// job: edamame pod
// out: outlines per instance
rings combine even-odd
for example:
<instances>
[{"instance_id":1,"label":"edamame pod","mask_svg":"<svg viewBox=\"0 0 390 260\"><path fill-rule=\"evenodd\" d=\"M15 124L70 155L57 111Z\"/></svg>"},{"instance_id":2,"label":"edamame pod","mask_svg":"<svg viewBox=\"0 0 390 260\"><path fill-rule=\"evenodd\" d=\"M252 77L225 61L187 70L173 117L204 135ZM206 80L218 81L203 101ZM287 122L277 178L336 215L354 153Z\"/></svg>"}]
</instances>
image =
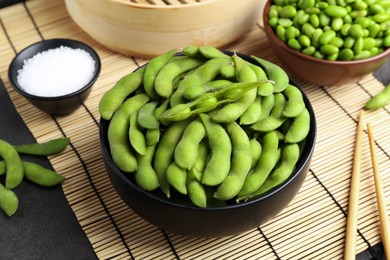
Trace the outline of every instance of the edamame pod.
<instances>
[{"instance_id":1,"label":"edamame pod","mask_svg":"<svg viewBox=\"0 0 390 260\"><path fill-rule=\"evenodd\" d=\"M231 168L227 176L223 181L218 187L214 195L216 199L224 200L228 200L234 198L238 194L241 189L243 185L247 175L251 167L252 161L252 156L250 142L248 136L244 130L235 122L230 122L232 123L227 124L226 128L232 144L232 151Z\"/></svg>"},{"instance_id":2,"label":"edamame pod","mask_svg":"<svg viewBox=\"0 0 390 260\"><path fill-rule=\"evenodd\" d=\"M63 151L67 146L70 142L70 138L57 138L46 142L30 144L16 145L14 145L14 147L20 155L21 154L27 154L32 155L47 156L59 153Z\"/></svg>"},{"instance_id":3,"label":"edamame pod","mask_svg":"<svg viewBox=\"0 0 390 260\"><path fill-rule=\"evenodd\" d=\"M146 142L145 137L138 124L137 117L137 112L135 112L130 116L129 133L129 139L130 143L133 148L138 154L145 155L146 151Z\"/></svg>"},{"instance_id":4,"label":"edamame pod","mask_svg":"<svg viewBox=\"0 0 390 260\"><path fill-rule=\"evenodd\" d=\"M39 185L47 187L51 187L57 185L61 183L65 180L65 178L54 171L43 167L35 163L31 162L24 161L22 162L24 169L24 174L26 178L30 181Z\"/></svg>"},{"instance_id":5,"label":"edamame pod","mask_svg":"<svg viewBox=\"0 0 390 260\"><path fill-rule=\"evenodd\" d=\"M207 61L200 66L192 73L184 78L180 83L170 99L170 103L172 107L177 104L185 103L185 99L190 100L197 98L196 93L200 93L203 91L194 91L194 89L199 88L202 90L205 84L213 80L220 72L220 68L232 62L230 57L223 57L221 58L214 58ZM191 89L187 92L186 92L189 87Z\"/></svg>"},{"instance_id":6,"label":"edamame pod","mask_svg":"<svg viewBox=\"0 0 390 260\"><path fill-rule=\"evenodd\" d=\"M256 165L262 153L262 148L261 144L256 138L252 138L251 140L250 138L250 143L252 159L251 169Z\"/></svg>"},{"instance_id":7,"label":"edamame pod","mask_svg":"<svg viewBox=\"0 0 390 260\"><path fill-rule=\"evenodd\" d=\"M295 117L302 113L306 106L304 102L302 93L301 92L298 88L294 86L289 84L282 93L286 98L287 99L286 104L282 112L283 116L288 117Z\"/></svg>"},{"instance_id":8,"label":"edamame pod","mask_svg":"<svg viewBox=\"0 0 390 260\"><path fill-rule=\"evenodd\" d=\"M275 99L274 106L271 111L270 116L263 119L255 123L251 126L251 129L261 132L268 132L276 129L280 126L286 121L287 117L283 116L282 112L283 112L286 102L286 100L282 93L276 93L275 95Z\"/></svg>"},{"instance_id":9,"label":"edamame pod","mask_svg":"<svg viewBox=\"0 0 390 260\"><path fill-rule=\"evenodd\" d=\"M260 58L252 55L251 58L253 59L261 65L264 69L267 75L269 80L270 80L274 82L273 88L274 86L274 93L277 93L282 91L286 88L289 83L289 78L287 74L282 68L275 64Z\"/></svg>"},{"instance_id":10,"label":"edamame pod","mask_svg":"<svg viewBox=\"0 0 390 260\"><path fill-rule=\"evenodd\" d=\"M5 212L8 217L10 217L16 213L19 203L19 201L17 196L12 190L5 188L0 182L0 208Z\"/></svg>"},{"instance_id":11,"label":"edamame pod","mask_svg":"<svg viewBox=\"0 0 390 260\"><path fill-rule=\"evenodd\" d=\"M260 188L252 194L251 193L250 198L256 197L270 190L283 183L292 173L299 158L300 154L299 145L295 143L293 144L285 144L282 149L282 157L280 165L276 168L273 171Z\"/></svg>"},{"instance_id":12,"label":"edamame pod","mask_svg":"<svg viewBox=\"0 0 390 260\"><path fill-rule=\"evenodd\" d=\"M187 192L190 199L195 205L202 208L206 208L207 206L207 196L206 191L204 187L199 181L195 180L192 180L187 182Z\"/></svg>"},{"instance_id":13,"label":"edamame pod","mask_svg":"<svg viewBox=\"0 0 390 260\"><path fill-rule=\"evenodd\" d=\"M159 126L159 122L157 118L156 118L154 114L156 109L158 105L158 102L154 101L153 102L149 102L145 104L145 105L141 107L137 114L137 123L142 127L146 129L157 129Z\"/></svg>"},{"instance_id":14,"label":"edamame pod","mask_svg":"<svg viewBox=\"0 0 390 260\"><path fill-rule=\"evenodd\" d=\"M102 118L106 120L110 120L113 115L127 97L141 86L145 69L144 67L143 67L121 78L112 88L105 92L101 99L99 103L99 112Z\"/></svg>"},{"instance_id":15,"label":"edamame pod","mask_svg":"<svg viewBox=\"0 0 390 260\"><path fill-rule=\"evenodd\" d=\"M180 140L175 149L174 153L174 157L177 164L181 167L188 170L192 167L195 162L197 157L198 147L203 138L205 137L206 131L204 126L200 119L196 119L190 123L185 130Z\"/></svg>"},{"instance_id":16,"label":"edamame pod","mask_svg":"<svg viewBox=\"0 0 390 260\"><path fill-rule=\"evenodd\" d=\"M187 184L186 186L187 178L187 170L183 168L181 168L174 160L169 166L167 169L166 176L168 183L173 187L179 192L182 194L186 195L187 193Z\"/></svg>"},{"instance_id":17,"label":"edamame pod","mask_svg":"<svg viewBox=\"0 0 390 260\"><path fill-rule=\"evenodd\" d=\"M278 147L279 145L279 140L278 135L276 131L272 131L265 134L262 140L262 152L258 161L255 167L251 173L247 176L241 189L238 194L239 200L244 199L248 196L253 193L262 185L269 175L275 166L278 161L279 157Z\"/></svg>"},{"instance_id":18,"label":"edamame pod","mask_svg":"<svg viewBox=\"0 0 390 260\"><path fill-rule=\"evenodd\" d=\"M173 57L179 50L180 49L173 49L154 58L150 60L146 67L145 72L143 76L143 86L145 91L151 98L156 99L159 97L155 91L154 86L155 80L158 74L162 67L164 67Z\"/></svg>"},{"instance_id":19,"label":"edamame pod","mask_svg":"<svg viewBox=\"0 0 390 260\"><path fill-rule=\"evenodd\" d=\"M192 176L199 182L201 182L202 178L202 175L204 171L208 156L208 147L207 145L203 140L198 146L197 156L195 162L189 170L188 174Z\"/></svg>"},{"instance_id":20,"label":"edamame pod","mask_svg":"<svg viewBox=\"0 0 390 260\"><path fill-rule=\"evenodd\" d=\"M309 133L310 127L310 116L309 111L305 108L302 113L293 119L291 126L287 132L285 136L285 142L290 143L296 143L300 142L305 139L308 133Z\"/></svg>"},{"instance_id":21,"label":"edamame pod","mask_svg":"<svg viewBox=\"0 0 390 260\"><path fill-rule=\"evenodd\" d=\"M202 183L210 186L214 186L220 184L225 179L228 174L230 170L230 166L232 146L229 136L223 127L219 124L212 121L210 117L206 114L199 114L200 117L205 127L208 138L209 145L211 152L211 157L209 161L206 166L202 179Z\"/></svg>"},{"instance_id":22,"label":"edamame pod","mask_svg":"<svg viewBox=\"0 0 390 260\"><path fill-rule=\"evenodd\" d=\"M382 108L387 105L390 101L390 84L388 84L382 91L375 95L371 98L369 100L365 105L365 109L373 110L377 109Z\"/></svg>"},{"instance_id":23,"label":"edamame pod","mask_svg":"<svg viewBox=\"0 0 390 260\"><path fill-rule=\"evenodd\" d=\"M180 57L176 57L176 59L171 61L161 68L159 72L156 77L154 85L156 93L160 96L166 98L172 95L174 87L174 80L180 75L203 64L203 60L199 59L184 56Z\"/></svg>"},{"instance_id":24,"label":"edamame pod","mask_svg":"<svg viewBox=\"0 0 390 260\"><path fill-rule=\"evenodd\" d=\"M253 103L249 106L247 110L240 116L240 124L243 125L249 125L254 123L258 121L261 115L261 96L257 96Z\"/></svg>"},{"instance_id":25,"label":"edamame pod","mask_svg":"<svg viewBox=\"0 0 390 260\"><path fill-rule=\"evenodd\" d=\"M238 119L249 107L255 100L257 96L257 89L252 89L244 93L240 99L235 102L230 103L215 111L212 116L212 120L216 122L223 123L229 123L234 121ZM239 82L244 83L249 83L257 81L257 76L253 70L248 63L236 54L233 55L233 60L236 66L237 73L238 73L237 77Z\"/></svg>"},{"instance_id":26,"label":"edamame pod","mask_svg":"<svg viewBox=\"0 0 390 260\"><path fill-rule=\"evenodd\" d=\"M150 191L157 189L159 185L157 174L152 166L152 164L154 153L156 148L156 144L151 146L147 146L146 150L144 155L138 155L138 165L137 170L135 173L135 180L138 186L145 190Z\"/></svg>"},{"instance_id":27,"label":"edamame pod","mask_svg":"<svg viewBox=\"0 0 390 260\"><path fill-rule=\"evenodd\" d=\"M156 172L161 190L165 193L168 198L170 197L170 193L169 184L166 178L166 173L167 169L173 160L174 150L188 124L192 121L190 120L186 120L173 123L162 135L156 149L155 154L153 165Z\"/></svg>"},{"instance_id":28,"label":"edamame pod","mask_svg":"<svg viewBox=\"0 0 390 260\"><path fill-rule=\"evenodd\" d=\"M210 46L200 46L199 49L200 53L206 58L208 59L219 58L228 57L230 56L224 53L218 49L214 47Z\"/></svg>"},{"instance_id":29,"label":"edamame pod","mask_svg":"<svg viewBox=\"0 0 390 260\"><path fill-rule=\"evenodd\" d=\"M156 129L147 129L145 135L145 137L146 145L153 145L159 142L160 136L160 129L158 128Z\"/></svg>"},{"instance_id":30,"label":"edamame pod","mask_svg":"<svg viewBox=\"0 0 390 260\"><path fill-rule=\"evenodd\" d=\"M0 139L0 157L2 157L6 164L6 172L5 187L8 189L12 189L16 187L22 182L24 175L24 171L21 159L16 149L9 143L4 140Z\"/></svg>"},{"instance_id":31,"label":"edamame pod","mask_svg":"<svg viewBox=\"0 0 390 260\"><path fill-rule=\"evenodd\" d=\"M108 139L112 158L116 166L121 170L125 172L134 172L137 168L137 161L133 150L130 145L128 137L130 121L129 119L131 115L137 111L145 104L151 99L147 94L143 93L144 94L139 94L128 99L122 104L114 114L109 125L108 130Z\"/></svg>"}]
</instances>

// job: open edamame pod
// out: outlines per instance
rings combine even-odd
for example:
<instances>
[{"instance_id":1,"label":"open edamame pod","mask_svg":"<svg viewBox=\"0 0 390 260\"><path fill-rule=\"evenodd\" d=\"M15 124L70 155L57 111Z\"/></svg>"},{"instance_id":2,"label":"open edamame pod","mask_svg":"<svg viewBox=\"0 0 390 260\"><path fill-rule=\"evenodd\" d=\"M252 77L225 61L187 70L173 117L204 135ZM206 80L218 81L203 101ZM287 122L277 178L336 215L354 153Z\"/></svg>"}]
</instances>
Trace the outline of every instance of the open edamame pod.
<instances>
[{"instance_id":1,"label":"open edamame pod","mask_svg":"<svg viewBox=\"0 0 390 260\"><path fill-rule=\"evenodd\" d=\"M24 171L21 159L16 149L9 143L4 140L0 139L0 157L2 157L5 162L6 166L6 172L5 187L8 189L12 189L16 187L22 182L24 175Z\"/></svg>"},{"instance_id":2,"label":"open edamame pod","mask_svg":"<svg viewBox=\"0 0 390 260\"><path fill-rule=\"evenodd\" d=\"M0 185L0 208L5 212L8 217L10 217L16 213L19 203L19 201L17 196L12 190L5 188L1 183Z\"/></svg>"},{"instance_id":3,"label":"open edamame pod","mask_svg":"<svg viewBox=\"0 0 390 260\"><path fill-rule=\"evenodd\" d=\"M46 142L29 144L18 145L14 145L14 147L20 155L21 154L27 154L32 155L47 156L62 152L69 144L71 139L67 138L57 138Z\"/></svg>"}]
</instances>

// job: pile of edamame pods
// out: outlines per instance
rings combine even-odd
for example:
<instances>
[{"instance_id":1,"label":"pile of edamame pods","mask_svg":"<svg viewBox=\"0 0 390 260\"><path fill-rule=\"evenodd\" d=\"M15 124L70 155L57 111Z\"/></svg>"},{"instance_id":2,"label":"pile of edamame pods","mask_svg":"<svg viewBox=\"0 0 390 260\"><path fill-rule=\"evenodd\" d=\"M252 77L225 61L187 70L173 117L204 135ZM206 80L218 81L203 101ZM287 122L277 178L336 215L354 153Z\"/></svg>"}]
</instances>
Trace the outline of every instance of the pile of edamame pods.
<instances>
[{"instance_id":1,"label":"pile of edamame pods","mask_svg":"<svg viewBox=\"0 0 390 260\"><path fill-rule=\"evenodd\" d=\"M46 142L20 145L13 145L6 141L7 140L0 139L0 156L3 160L0 160L0 176L5 174L5 183L4 185L0 183L0 207L9 217L15 214L19 205L19 200L13 189L17 188L22 182L24 178L32 182L41 186L50 187L57 185L63 182L65 178L54 171L43 167L38 164L21 159L21 155L44 156L54 155L63 151L70 142L69 138L58 138Z\"/></svg>"},{"instance_id":2,"label":"pile of edamame pods","mask_svg":"<svg viewBox=\"0 0 390 260\"><path fill-rule=\"evenodd\" d=\"M349 61L350 60L358 60L368 58L376 55L382 52L390 46L390 0L273 0L268 13L269 23L278 37L291 48L306 54L320 59Z\"/></svg>"},{"instance_id":3,"label":"pile of edamame pods","mask_svg":"<svg viewBox=\"0 0 390 260\"><path fill-rule=\"evenodd\" d=\"M304 145L305 139L310 129L310 115L305 103L302 92L295 86L289 83L289 77L283 69L275 64L255 56L250 57L222 51L211 46L192 46L171 50L152 59L144 66L124 76L102 96L99 105L99 111L103 120L110 120L107 134L112 159L116 166L144 190L151 191L160 189L166 197L184 196L198 207L206 207L249 200L266 192L285 181L293 172Z\"/></svg>"}]
</instances>

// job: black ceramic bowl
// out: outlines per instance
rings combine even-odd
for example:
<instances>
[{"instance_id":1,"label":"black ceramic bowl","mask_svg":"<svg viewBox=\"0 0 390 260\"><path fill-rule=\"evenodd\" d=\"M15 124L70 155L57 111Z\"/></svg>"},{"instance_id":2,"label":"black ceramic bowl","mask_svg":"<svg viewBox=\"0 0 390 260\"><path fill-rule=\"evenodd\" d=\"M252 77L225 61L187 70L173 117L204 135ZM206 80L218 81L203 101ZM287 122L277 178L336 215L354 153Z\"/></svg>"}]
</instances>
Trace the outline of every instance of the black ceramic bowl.
<instances>
[{"instance_id":1,"label":"black ceramic bowl","mask_svg":"<svg viewBox=\"0 0 390 260\"><path fill-rule=\"evenodd\" d=\"M282 184L258 198L246 202L224 206L205 208L201 208L194 206L189 202L167 199L161 191L148 192L138 187L135 183L132 174L122 172L117 168L112 159L107 136L108 128L110 122L101 118L100 125L100 141L103 158L109 177L113 185L117 192L132 210L149 222L164 230L183 235L195 237L223 237L238 234L258 227L277 215L284 208L289 204L301 187L309 170L316 139L316 121L313 109L306 95L303 93L304 99L311 118L311 122L310 131L307 137L304 149L293 174ZM250 59L247 56L239 55L245 58Z\"/></svg>"},{"instance_id":2,"label":"black ceramic bowl","mask_svg":"<svg viewBox=\"0 0 390 260\"><path fill-rule=\"evenodd\" d=\"M97 79L100 73L101 65L100 58L94 49L84 43L70 39L51 39L38 42L27 47L17 54L9 65L8 75L11 86L20 94L35 106L41 110L51 115L66 115L76 110L86 99L90 95L91 88ZM87 84L76 91L65 95L49 97L35 95L25 92L17 81L18 71L23 68L24 61L41 52L56 48L64 46L74 49L82 49L91 55L95 62L93 76L91 80Z\"/></svg>"}]
</instances>

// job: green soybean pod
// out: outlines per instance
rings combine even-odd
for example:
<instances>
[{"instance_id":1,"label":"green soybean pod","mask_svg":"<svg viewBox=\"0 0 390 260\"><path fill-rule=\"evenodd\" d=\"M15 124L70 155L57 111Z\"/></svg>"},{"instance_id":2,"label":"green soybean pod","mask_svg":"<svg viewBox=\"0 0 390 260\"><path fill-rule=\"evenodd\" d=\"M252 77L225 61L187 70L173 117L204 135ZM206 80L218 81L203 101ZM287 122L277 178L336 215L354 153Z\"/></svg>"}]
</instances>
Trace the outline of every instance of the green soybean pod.
<instances>
[{"instance_id":1,"label":"green soybean pod","mask_svg":"<svg viewBox=\"0 0 390 260\"><path fill-rule=\"evenodd\" d=\"M194 89L199 88L202 90L194 92L200 94L204 91L204 85L208 83L214 79L220 72L221 67L231 63L231 57L222 57L220 58L213 58L205 62L195 69L194 72L189 75L186 75L184 79L179 83L177 89L175 90L170 98L170 104L172 107L178 104L187 102L186 98L191 100L196 98L196 95L192 96ZM191 88L190 91L186 89ZM186 93L184 92L189 91Z\"/></svg>"},{"instance_id":2,"label":"green soybean pod","mask_svg":"<svg viewBox=\"0 0 390 260\"><path fill-rule=\"evenodd\" d=\"M274 105L275 100L275 96L273 95L268 96L262 97L261 102L261 114L258 120L259 121L266 118L270 115L270 111L271 112Z\"/></svg>"},{"instance_id":3,"label":"green soybean pod","mask_svg":"<svg viewBox=\"0 0 390 260\"><path fill-rule=\"evenodd\" d=\"M301 91L296 87L290 84L289 84L283 92L282 92L284 96L285 96L287 100L284 108L282 112L282 115L286 117L295 117L302 113L305 107L305 105Z\"/></svg>"},{"instance_id":4,"label":"green soybean pod","mask_svg":"<svg viewBox=\"0 0 390 260\"><path fill-rule=\"evenodd\" d=\"M194 177L197 181L201 182L202 178L202 175L204 171L208 156L208 147L205 141L202 141L198 146L197 155L196 159L194 163L190 169L189 168L188 174Z\"/></svg>"},{"instance_id":5,"label":"green soybean pod","mask_svg":"<svg viewBox=\"0 0 390 260\"><path fill-rule=\"evenodd\" d=\"M14 215L18 208L19 202L17 195L11 190L6 188L0 183L0 207L5 213L8 217L12 217L10 216Z\"/></svg>"},{"instance_id":6,"label":"green soybean pod","mask_svg":"<svg viewBox=\"0 0 390 260\"><path fill-rule=\"evenodd\" d=\"M199 47L194 45L189 45L185 47L184 47L182 51L182 53L186 56L194 58L199 57L200 54Z\"/></svg>"},{"instance_id":7,"label":"green soybean pod","mask_svg":"<svg viewBox=\"0 0 390 260\"><path fill-rule=\"evenodd\" d=\"M176 163L181 167L188 170L192 167L195 162L197 157L198 147L200 143L205 136L206 132L205 128L201 120L197 118L190 123L185 130L183 134L174 151L174 158Z\"/></svg>"},{"instance_id":8,"label":"green soybean pod","mask_svg":"<svg viewBox=\"0 0 390 260\"><path fill-rule=\"evenodd\" d=\"M64 177L60 175L56 172L52 170L43 167L38 164L31 162L26 161L22 161L22 162L24 169L24 174L26 178L30 181L39 185L47 187L51 187L59 184L65 181L65 177Z\"/></svg>"},{"instance_id":9,"label":"green soybean pod","mask_svg":"<svg viewBox=\"0 0 390 260\"><path fill-rule=\"evenodd\" d=\"M137 112L135 112L130 116L129 133L129 140L131 145L135 151L139 154L144 155L146 152L146 142L144 134L138 124L137 117Z\"/></svg>"},{"instance_id":10,"label":"green soybean pod","mask_svg":"<svg viewBox=\"0 0 390 260\"><path fill-rule=\"evenodd\" d=\"M71 139L67 138L55 138L55 139L40 143L26 144L18 145L14 145L14 147L20 155L21 154L27 154L32 155L47 156L59 153L63 151L69 144Z\"/></svg>"},{"instance_id":11,"label":"green soybean pod","mask_svg":"<svg viewBox=\"0 0 390 260\"><path fill-rule=\"evenodd\" d=\"M275 166L278 161L279 157L278 153L279 141L278 135L276 131L272 131L265 134L262 140L262 152L257 162L255 167L251 173L247 176L242 187L237 196L243 198L247 197L258 189L262 185L269 175Z\"/></svg>"},{"instance_id":12,"label":"green soybean pod","mask_svg":"<svg viewBox=\"0 0 390 260\"><path fill-rule=\"evenodd\" d=\"M135 180L138 186L145 190L150 191L157 189L159 187L159 183L158 179L157 174L152 165L154 153L156 148L156 144L151 146L147 146L146 150L144 155L137 155L138 165L137 171L135 173Z\"/></svg>"},{"instance_id":13,"label":"green soybean pod","mask_svg":"<svg viewBox=\"0 0 390 260\"><path fill-rule=\"evenodd\" d=\"M105 92L100 100L99 105L99 112L102 118L109 121L115 112L121 105L126 98L132 93L140 87L143 81L143 77L146 67L142 67L137 70L123 77L118 81L115 84L112 88Z\"/></svg>"},{"instance_id":14,"label":"green soybean pod","mask_svg":"<svg viewBox=\"0 0 390 260\"><path fill-rule=\"evenodd\" d=\"M257 96L257 89L252 89L245 92L240 99L234 102L228 104L214 111L211 116L213 121L220 123L228 123L236 120L240 118L255 100Z\"/></svg>"},{"instance_id":15,"label":"green soybean pod","mask_svg":"<svg viewBox=\"0 0 390 260\"><path fill-rule=\"evenodd\" d=\"M249 106L247 110L240 116L240 124L243 125L249 125L254 123L258 121L260 117L261 113L261 96L257 96L253 103Z\"/></svg>"},{"instance_id":16,"label":"green soybean pod","mask_svg":"<svg viewBox=\"0 0 390 260\"><path fill-rule=\"evenodd\" d=\"M284 90L287 86L289 82L289 78L287 74L282 68L275 64L260 58L252 55L251 58L253 59L263 67L268 77L268 79L274 82L274 93L280 92Z\"/></svg>"},{"instance_id":17,"label":"green soybean pod","mask_svg":"<svg viewBox=\"0 0 390 260\"><path fill-rule=\"evenodd\" d=\"M137 124L146 129L154 129L158 128L160 124L155 114L156 109L159 103L156 101L151 101L142 106L138 111L137 116Z\"/></svg>"},{"instance_id":18,"label":"green soybean pod","mask_svg":"<svg viewBox=\"0 0 390 260\"><path fill-rule=\"evenodd\" d=\"M174 156L174 150L188 124L192 121L188 119L188 120L179 121L172 124L168 128L161 136L160 141L157 145L154 158L153 166L156 172L161 190L165 193L168 198L170 197L170 193L169 184L166 178L166 171L169 166L173 160Z\"/></svg>"},{"instance_id":19,"label":"green soybean pod","mask_svg":"<svg viewBox=\"0 0 390 260\"><path fill-rule=\"evenodd\" d=\"M208 197L205 188L199 181L195 180L190 180L192 181L187 181L187 185L186 183L187 189L187 193L191 201L197 206L202 208L206 208L207 207L207 203Z\"/></svg>"},{"instance_id":20,"label":"green soybean pod","mask_svg":"<svg viewBox=\"0 0 390 260\"><path fill-rule=\"evenodd\" d=\"M165 65L160 70L155 79L154 86L155 90L159 96L166 98L172 95L174 87L174 80L180 75L203 64L203 60L199 59L182 56L183 57L178 57Z\"/></svg>"},{"instance_id":21,"label":"green soybean pod","mask_svg":"<svg viewBox=\"0 0 390 260\"><path fill-rule=\"evenodd\" d=\"M137 168L137 162L136 158L135 153L131 147L129 141L128 137L130 122L130 116L141 108L145 104L151 99L147 94L143 93L144 94L139 94L128 99L122 104L114 114L110 122L108 129L108 139L112 158L116 166L121 170L125 172L134 172Z\"/></svg>"},{"instance_id":22,"label":"green soybean pod","mask_svg":"<svg viewBox=\"0 0 390 260\"><path fill-rule=\"evenodd\" d=\"M310 116L309 111L305 108L302 112L301 114L294 118L290 128L287 132L285 136L285 142L290 143L297 143L301 141L306 137L310 130Z\"/></svg>"},{"instance_id":23,"label":"green soybean pod","mask_svg":"<svg viewBox=\"0 0 390 260\"><path fill-rule=\"evenodd\" d=\"M366 109L370 110L374 110L382 108L386 106L390 101L390 84L387 84L384 89L369 99L366 103L364 107Z\"/></svg>"},{"instance_id":24,"label":"green soybean pod","mask_svg":"<svg viewBox=\"0 0 390 260\"><path fill-rule=\"evenodd\" d=\"M252 163L250 168L252 169L257 163L262 153L262 148L261 144L256 138L252 138L251 140L250 138L250 144L252 159Z\"/></svg>"},{"instance_id":25,"label":"green soybean pod","mask_svg":"<svg viewBox=\"0 0 390 260\"><path fill-rule=\"evenodd\" d=\"M204 173L203 171L202 182L203 184L211 186L219 185L226 177L230 171L232 146L231 143L230 138L225 129L219 124L212 121L210 117L206 114L199 114L200 117L205 126L209 144L211 157L207 164Z\"/></svg>"},{"instance_id":26,"label":"green soybean pod","mask_svg":"<svg viewBox=\"0 0 390 260\"><path fill-rule=\"evenodd\" d=\"M223 77L228 79L233 78L235 77L236 73L236 71L233 63L229 63L231 64L223 65L220 69L220 73Z\"/></svg>"},{"instance_id":27,"label":"green soybean pod","mask_svg":"<svg viewBox=\"0 0 390 260\"><path fill-rule=\"evenodd\" d=\"M256 192L250 195L250 198L253 198L262 194L270 190L283 183L291 175L298 160L300 155L299 145L295 143L285 144L282 148L282 155L281 161L277 168L275 168L269 176Z\"/></svg>"},{"instance_id":28,"label":"green soybean pod","mask_svg":"<svg viewBox=\"0 0 390 260\"><path fill-rule=\"evenodd\" d=\"M166 65L174 56L179 50L180 49L173 49L151 59L147 65L143 76L143 85L145 92L152 98L157 100L158 96L154 88L154 83L157 76L162 67Z\"/></svg>"},{"instance_id":29,"label":"green soybean pod","mask_svg":"<svg viewBox=\"0 0 390 260\"><path fill-rule=\"evenodd\" d=\"M251 124L251 129L261 132L268 132L276 129L284 123L287 119L287 117L283 116L283 111L286 103L286 99L282 93L277 93L276 92L275 97L274 105L271 111L270 116L258 121L252 125Z\"/></svg>"},{"instance_id":30,"label":"green soybean pod","mask_svg":"<svg viewBox=\"0 0 390 260\"><path fill-rule=\"evenodd\" d=\"M214 198L222 200L227 200L231 199L236 196L241 189L244 182L248 173L251 168L252 160L252 156L250 142L248 136L244 130L235 122L232 122L226 125L227 132L230 137L232 145L232 151L231 168L227 176L223 181L218 187L214 195Z\"/></svg>"},{"instance_id":31,"label":"green soybean pod","mask_svg":"<svg viewBox=\"0 0 390 260\"><path fill-rule=\"evenodd\" d=\"M8 189L12 189L16 187L22 182L24 174L24 171L21 159L17 151L11 144L4 140L0 139L0 157L2 157L6 164L6 172L5 187Z\"/></svg>"},{"instance_id":32,"label":"green soybean pod","mask_svg":"<svg viewBox=\"0 0 390 260\"><path fill-rule=\"evenodd\" d=\"M224 53L220 50L212 46L202 46L198 48L200 52L205 58L209 59L218 58L226 58L230 56Z\"/></svg>"},{"instance_id":33,"label":"green soybean pod","mask_svg":"<svg viewBox=\"0 0 390 260\"><path fill-rule=\"evenodd\" d=\"M166 173L166 177L169 184L182 194L187 195L187 170L181 167L174 161L168 166Z\"/></svg>"},{"instance_id":34,"label":"green soybean pod","mask_svg":"<svg viewBox=\"0 0 390 260\"><path fill-rule=\"evenodd\" d=\"M145 137L146 145L148 146L153 145L159 142L160 136L160 129L158 128L154 129L147 129L145 133Z\"/></svg>"}]
</instances>

